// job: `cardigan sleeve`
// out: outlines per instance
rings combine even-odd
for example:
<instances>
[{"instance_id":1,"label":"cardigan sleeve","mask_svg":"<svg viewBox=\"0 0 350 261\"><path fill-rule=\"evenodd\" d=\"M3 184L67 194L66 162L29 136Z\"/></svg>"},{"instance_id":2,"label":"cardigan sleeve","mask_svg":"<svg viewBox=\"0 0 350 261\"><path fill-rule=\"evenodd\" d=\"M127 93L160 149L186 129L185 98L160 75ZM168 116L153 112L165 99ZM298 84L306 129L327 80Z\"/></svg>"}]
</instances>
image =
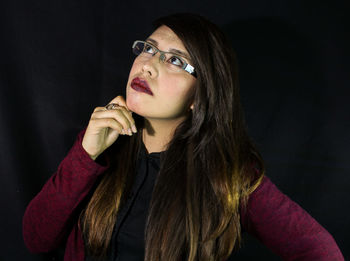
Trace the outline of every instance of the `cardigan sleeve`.
<instances>
[{"instance_id":1,"label":"cardigan sleeve","mask_svg":"<svg viewBox=\"0 0 350 261\"><path fill-rule=\"evenodd\" d=\"M67 237L73 228L77 221L80 213L77 211L77 207L89 192L94 184L98 176L106 170L108 166L102 166L91 159L81 145L84 132L81 132L72 148L64 159L60 164L56 172L46 183L38 194L29 204L26 209L23 219L23 235L24 241L28 249L33 253L48 252L57 248Z\"/></svg>"},{"instance_id":2,"label":"cardigan sleeve","mask_svg":"<svg viewBox=\"0 0 350 261\"><path fill-rule=\"evenodd\" d=\"M333 261L342 261L344 258L334 239L323 227L295 202L290 199L284 194L271 182L269 178L264 177L261 183L255 191L251 194L245 211L242 211L242 225L245 230L256 237L265 245L284 260L290 261L294 260L303 261L311 261L315 260L320 261L332 260Z\"/></svg>"}]
</instances>

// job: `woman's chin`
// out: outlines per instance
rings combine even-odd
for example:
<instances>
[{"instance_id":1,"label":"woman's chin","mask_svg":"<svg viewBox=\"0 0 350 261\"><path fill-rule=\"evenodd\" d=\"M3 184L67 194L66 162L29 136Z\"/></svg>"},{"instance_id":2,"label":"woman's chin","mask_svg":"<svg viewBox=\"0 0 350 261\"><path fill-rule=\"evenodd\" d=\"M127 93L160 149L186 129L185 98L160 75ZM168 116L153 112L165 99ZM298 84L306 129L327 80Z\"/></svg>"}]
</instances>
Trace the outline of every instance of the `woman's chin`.
<instances>
[{"instance_id":1,"label":"woman's chin","mask_svg":"<svg viewBox=\"0 0 350 261\"><path fill-rule=\"evenodd\" d=\"M143 116L144 112L141 108L141 106L139 104L127 99L126 102L127 108L132 112L141 116Z\"/></svg>"},{"instance_id":2,"label":"woman's chin","mask_svg":"<svg viewBox=\"0 0 350 261\"><path fill-rule=\"evenodd\" d=\"M127 108L131 111L135 113L137 113L138 109L137 111L137 107L135 103L131 100L127 98L126 101Z\"/></svg>"}]
</instances>

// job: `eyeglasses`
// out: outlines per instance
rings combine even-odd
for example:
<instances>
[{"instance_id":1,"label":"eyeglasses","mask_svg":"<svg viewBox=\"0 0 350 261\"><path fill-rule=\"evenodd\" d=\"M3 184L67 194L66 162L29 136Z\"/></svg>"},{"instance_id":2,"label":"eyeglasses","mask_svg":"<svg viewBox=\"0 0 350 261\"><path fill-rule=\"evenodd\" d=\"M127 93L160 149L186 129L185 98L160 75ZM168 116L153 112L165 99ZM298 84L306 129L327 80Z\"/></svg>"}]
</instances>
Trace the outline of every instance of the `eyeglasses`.
<instances>
[{"instance_id":1,"label":"eyeglasses","mask_svg":"<svg viewBox=\"0 0 350 261\"><path fill-rule=\"evenodd\" d=\"M184 70L195 77L197 77L197 75L193 66L189 64L181 57L171 52L165 52L160 50L156 47L148 42L138 40L133 43L132 49L134 54L138 56L143 57L148 60L156 54L160 52L159 61L164 63L169 70L177 72Z\"/></svg>"}]
</instances>

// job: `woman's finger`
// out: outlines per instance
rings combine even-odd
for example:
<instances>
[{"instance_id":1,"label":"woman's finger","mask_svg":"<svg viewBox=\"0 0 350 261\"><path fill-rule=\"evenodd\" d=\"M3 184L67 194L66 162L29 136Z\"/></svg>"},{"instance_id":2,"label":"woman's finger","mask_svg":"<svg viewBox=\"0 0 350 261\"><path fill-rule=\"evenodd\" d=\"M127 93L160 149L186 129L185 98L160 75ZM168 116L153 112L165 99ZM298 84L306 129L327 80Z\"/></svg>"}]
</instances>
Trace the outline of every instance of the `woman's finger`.
<instances>
[{"instance_id":1,"label":"woman's finger","mask_svg":"<svg viewBox=\"0 0 350 261\"><path fill-rule=\"evenodd\" d=\"M104 128L110 128L117 131L121 134L125 134L123 132L124 126L119 122L113 118L92 118L90 121L89 125L94 126L94 129L99 130L103 129Z\"/></svg>"},{"instance_id":2,"label":"woman's finger","mask_svg":"<svg viewBox=\"0 0 350 261\"><path fill-rule=\"evenodd\" d=\"M94 113L95 112L102 111L106 111L106 107L96 107L93 112Z\"/></svg>"},{"instance_id":3,"label":"woman's finger","mask_svg":"<svg viewBox=\"0 0 350 261\"><path fill-rule=\"evenodd\" d=\"M129 121L132 132L136 133L137 131L134 118L133 119L131 111L126 110L124 107L117 107L116 109L122 112L125 118Z\"/></svg>"},{"instance_id":4,"label":"woman's finger","mask_svg":"<svg viewBox=\"0 0 350 261\"><path fill-rule=\"evenodd\" d=\"M92 119L97 118L113 118L117 121L122 125L124 130L131 134L133 134L129 132L136 132L136 129L134 120L128 111L121 107L116 108L118 109L99 111L99 110L93 113L91 117Z\"/></svg>"}]
</instances>

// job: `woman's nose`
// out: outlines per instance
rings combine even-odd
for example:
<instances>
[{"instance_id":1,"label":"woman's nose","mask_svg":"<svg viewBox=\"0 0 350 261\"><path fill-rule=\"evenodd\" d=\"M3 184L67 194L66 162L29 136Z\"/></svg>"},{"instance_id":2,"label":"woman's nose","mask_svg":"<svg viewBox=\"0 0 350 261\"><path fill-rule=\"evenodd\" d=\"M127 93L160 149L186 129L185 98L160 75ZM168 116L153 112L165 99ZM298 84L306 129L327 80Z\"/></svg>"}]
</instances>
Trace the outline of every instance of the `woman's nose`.
<instances>
[{"instance_id":1,"label":"woman's nose","mask_svg":"<svg viewBox=\"0 0 350 261\"><path fill-rule=\"evenodd\" d=\"M157 53L145 61L144 60L143 68L143 72L147 74L148 74L148 76L153 78L158 76L159 67L161 66L160 62L159 57L160 54Z\"/></svg>"}]
</instances>

